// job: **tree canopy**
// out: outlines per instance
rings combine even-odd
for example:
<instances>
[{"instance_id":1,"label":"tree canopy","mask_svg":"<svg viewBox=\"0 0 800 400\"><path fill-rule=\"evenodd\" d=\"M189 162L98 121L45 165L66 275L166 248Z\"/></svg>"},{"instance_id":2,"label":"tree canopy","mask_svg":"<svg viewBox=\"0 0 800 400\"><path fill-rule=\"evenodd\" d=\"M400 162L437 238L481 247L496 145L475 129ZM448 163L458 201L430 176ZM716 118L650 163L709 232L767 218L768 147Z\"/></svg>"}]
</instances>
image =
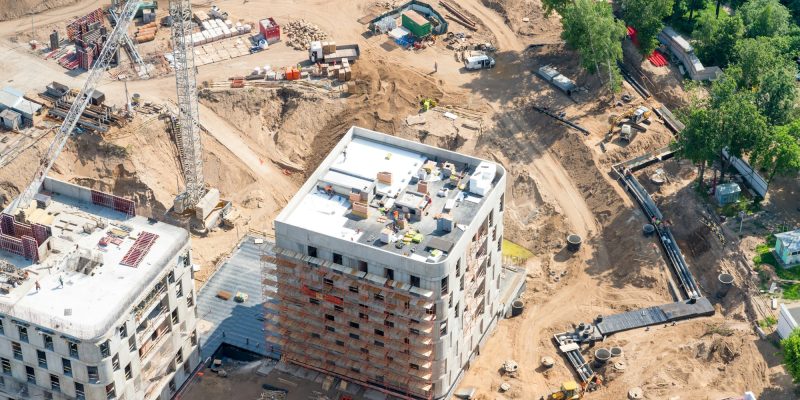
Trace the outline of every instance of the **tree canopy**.
<instances>
[{"instance_id":1,"label":"tree canopy","mask_svg":"<svg viewBox=\"0 0 800 400\"><path fill-rule=\"evenodd\" d=\"M545 16L550 16L554 10L561 15L568 5L572 3L572 0L542 0L543 8L545 12Z\"/></svg>"},{"instance_id":2,"label":"tree canopy","mask_svg":"<svg viewBox=\"0 0 800 400\"><path fill-rule=\"evenodd\" d=\"M628 25L634 27L637 31L637 36L642 54L649 56L658 45L657 35L664 27L663 19L671 14L673 6L673 0L623 0L622 4L623 14L623 18Z\"/></svg>"},{"instance_id":3,"label":"tree canopy","mask_svg":"<svg viewBox=\"0 0 800 400\"><path fill-rule=\"evenodd\" d=\"M776 175L787 175L793 172L800 171L800 145L796 136L800 133L800 125L796 120L793 124L784 126L775 127L773 132L766 141L755 149L751 157L751 159L757 167L767 172L767 181L771 182Z\"/></svg>"},{"instance_id":4,"label":"tree canopy","mask_svg":"<svg viewBox=\"0 0 800 400\"><path fill-rule=\"evenodd\" d=\"M562 37L570 47L576 50L580 55L581 65L591 73L601 72L608 75L611 87L615 90L620 87L621 79L616 65L617 61L622 59L622 39L626 33L626 28L624 24L614 18L610 4L604 0L599 1L589 0L575 0L561 11L563 28Z\"/></svg>"},{"instance_id":5,"label":"tree canopy","mask_svg":"<svg viewBox=\"0 0 800 400\"><path fill-rule=\"evenodd\" d=\"M789 373L795 382L800 382L800 329L795 329L787 338L781 341L781 344L783 352L783 360Z\"/></svg>"},{"instance_id":6,"label":"tree canopy","mask_svg":"<svg viewBox=\"0 0 800 400\"><path fill-rule=\"evenodd\" d=\"M788 32L791 15L788 9L781 4L779 0L749 0L736 11L741 16L745 26L746 33L748 37L768 36L776 36Z\"/></svg>"},{"instance_id":7,"label":"tree canopy","mask_svg":"<svg viewBox=\"0 0 800 400\"><path fill-rule=\"evenodd\" d=\"M738 15L730 16L724 14L717 18L710 14L706 14L701 17L692 35L695 42L695 47L698 57L702 59L706 64L718 66L722 68L726 67L734 58L736 44L744 37L744 25L741 19Z\"/></svg>"}]
</instances>

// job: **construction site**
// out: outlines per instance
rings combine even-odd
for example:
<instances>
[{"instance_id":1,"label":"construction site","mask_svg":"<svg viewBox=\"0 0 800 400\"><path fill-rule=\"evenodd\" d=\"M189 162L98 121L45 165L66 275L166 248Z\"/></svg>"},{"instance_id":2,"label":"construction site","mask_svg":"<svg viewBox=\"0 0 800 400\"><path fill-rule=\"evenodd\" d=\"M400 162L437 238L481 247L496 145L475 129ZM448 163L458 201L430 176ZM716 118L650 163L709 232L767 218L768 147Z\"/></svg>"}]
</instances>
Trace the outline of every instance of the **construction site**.
<instances>
[{"instance_id":1,"label":"construction site","mask_svg":"<svg viewBox=\"0 0 800 400\"><path fill-rule=\"evenodd\" d=\"M102 334L71 334L98 348L99 380L59 371L60 381L28 375L25 395L127 399L796 399L799 392L781 358L778 303L792 305L777 289L795 283L761 271L753 261L765 236L799 227L797 175L770 177L769 192L745 161L726 154L742 197L761 196L760 212L725 217L713 196L695 189L699 169L673 146L684 127L683 112L703 87L689 81L717 76L719 67L684 70L681 57L642 59L630 35L622 39L621 92L609 92L603 74L590 74L562 38L561 17L547 14L540 0L332 1L47 0L9 2L0 10L0 263L7 279L0 284L1 322L24 320L13 307L25 303L43 314L25 321L57 332L76 328L58 306L55 312L44 301L62 302L57 296L91 290L89 278L113 287L124 282L83 271L87 280L68 279L67 289L53 293L60 269L81 245L106 258L105 268L130 268L142 291L94 310L74 300L75 315L130 311L132 337L157 349L130 346L130 356L124 355L121 370L103 348ZM27 367L0 381L6 398L23 398ZM178 255L193 284L153 266ZM662 48L683 46L679 33L665 29ZM165 248L168 238L188 235L189 247ZM111 340L111 348L128 353L126 342ZM132 378L126 378L126 356L133 360Z\"/></svg>"}]
</instances>

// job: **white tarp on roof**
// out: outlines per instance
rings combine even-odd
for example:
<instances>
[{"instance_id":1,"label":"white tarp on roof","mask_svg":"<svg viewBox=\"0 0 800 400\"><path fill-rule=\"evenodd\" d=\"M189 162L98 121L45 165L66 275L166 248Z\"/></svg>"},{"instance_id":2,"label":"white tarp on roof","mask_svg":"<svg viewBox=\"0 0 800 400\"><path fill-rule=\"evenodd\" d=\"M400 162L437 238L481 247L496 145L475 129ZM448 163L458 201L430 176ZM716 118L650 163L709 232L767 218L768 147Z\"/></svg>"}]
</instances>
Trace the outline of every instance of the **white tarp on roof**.
<instances>
[{"instance_id":1,"label":"white tarp on roof","mask_svg":"<svg viewBox=\"0 0 800 400\"><path fill-rule=\"evenodd\" d=\"M379 172L389 172L393 176L391 185L381 184L377 185L378 191L393 196L397 195L401 190L409 184L411 177L415 175L427 158L421 154L357 137L352 140L332 164L330 170L344 173L371 181L375 181Z\"/></svg>"}]
</instances>

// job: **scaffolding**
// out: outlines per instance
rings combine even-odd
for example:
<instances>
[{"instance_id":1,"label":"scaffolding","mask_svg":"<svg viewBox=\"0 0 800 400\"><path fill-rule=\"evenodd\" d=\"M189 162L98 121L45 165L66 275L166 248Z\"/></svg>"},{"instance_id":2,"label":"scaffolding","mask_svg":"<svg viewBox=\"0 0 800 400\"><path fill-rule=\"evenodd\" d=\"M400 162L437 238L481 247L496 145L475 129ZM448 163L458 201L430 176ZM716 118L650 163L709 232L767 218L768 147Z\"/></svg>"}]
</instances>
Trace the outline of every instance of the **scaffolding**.
<instances>
[{"instance_id":1,"label":"scaffolding","mask_svg":"<svg viewBox=\"0 0 800 400\"><path fill-rule=\"evenodd\" d=\"M427 292L419 296L408 290L410 286L289 250L276 248L274 254L262 256L262 263L277 265L275 277L262 267L262 284L265 296L278 294L278 303L266 302L265 323L267 332L277 331L284 359L295 364L333 374L358 383L389 390L393 393L418 398L431 398L433 386L433 354L436 316L433 292Z\"/></svg>"}]
</instances>

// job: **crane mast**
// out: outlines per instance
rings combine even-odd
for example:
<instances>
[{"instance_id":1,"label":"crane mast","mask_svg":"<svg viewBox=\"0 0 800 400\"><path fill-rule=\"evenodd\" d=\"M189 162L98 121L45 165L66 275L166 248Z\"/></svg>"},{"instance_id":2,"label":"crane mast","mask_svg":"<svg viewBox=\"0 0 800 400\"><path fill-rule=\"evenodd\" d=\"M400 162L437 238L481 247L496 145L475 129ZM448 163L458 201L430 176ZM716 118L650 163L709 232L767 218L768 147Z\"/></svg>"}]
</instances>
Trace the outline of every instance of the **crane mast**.
<instances>
[{"instance_id":1,"label":"crane mast","mask_svg":"<svg viewBox=\"0 0 800 400\"><path fill-rule=\"evenodd\" d=\"M175 210L179 212L194 208L204 194L204 184L202 150L199 128L197 95L196 90L196 71L193 47L191 40L192 28L191 0L169 0L169 9L172 20L172 37L174 64L176 79L178 114L178 128L176 134L176 140L181 149L182 163L185 181L186 190L175 199Z\"/></svg>"},{"instance_id":2,"label":"crane mast","mask_svg":"<svg viewBox=\"0 0 800 400\"><path fill-rule=\"evenodd\" d=\"M5 211L10 214L14 214L18 207L27 207L39 190L47 174L51 169L55 161L64 148L77 123L87 106L96 87L117 50L121 41L127 36L128 27L134 16L140 2L139 0L128 0L118 18L117 23L108 37L94 65L90 70L87 80L73 103L46 152L42 158L31 183L9 206Z\"/></svg>"}]
</instances>

